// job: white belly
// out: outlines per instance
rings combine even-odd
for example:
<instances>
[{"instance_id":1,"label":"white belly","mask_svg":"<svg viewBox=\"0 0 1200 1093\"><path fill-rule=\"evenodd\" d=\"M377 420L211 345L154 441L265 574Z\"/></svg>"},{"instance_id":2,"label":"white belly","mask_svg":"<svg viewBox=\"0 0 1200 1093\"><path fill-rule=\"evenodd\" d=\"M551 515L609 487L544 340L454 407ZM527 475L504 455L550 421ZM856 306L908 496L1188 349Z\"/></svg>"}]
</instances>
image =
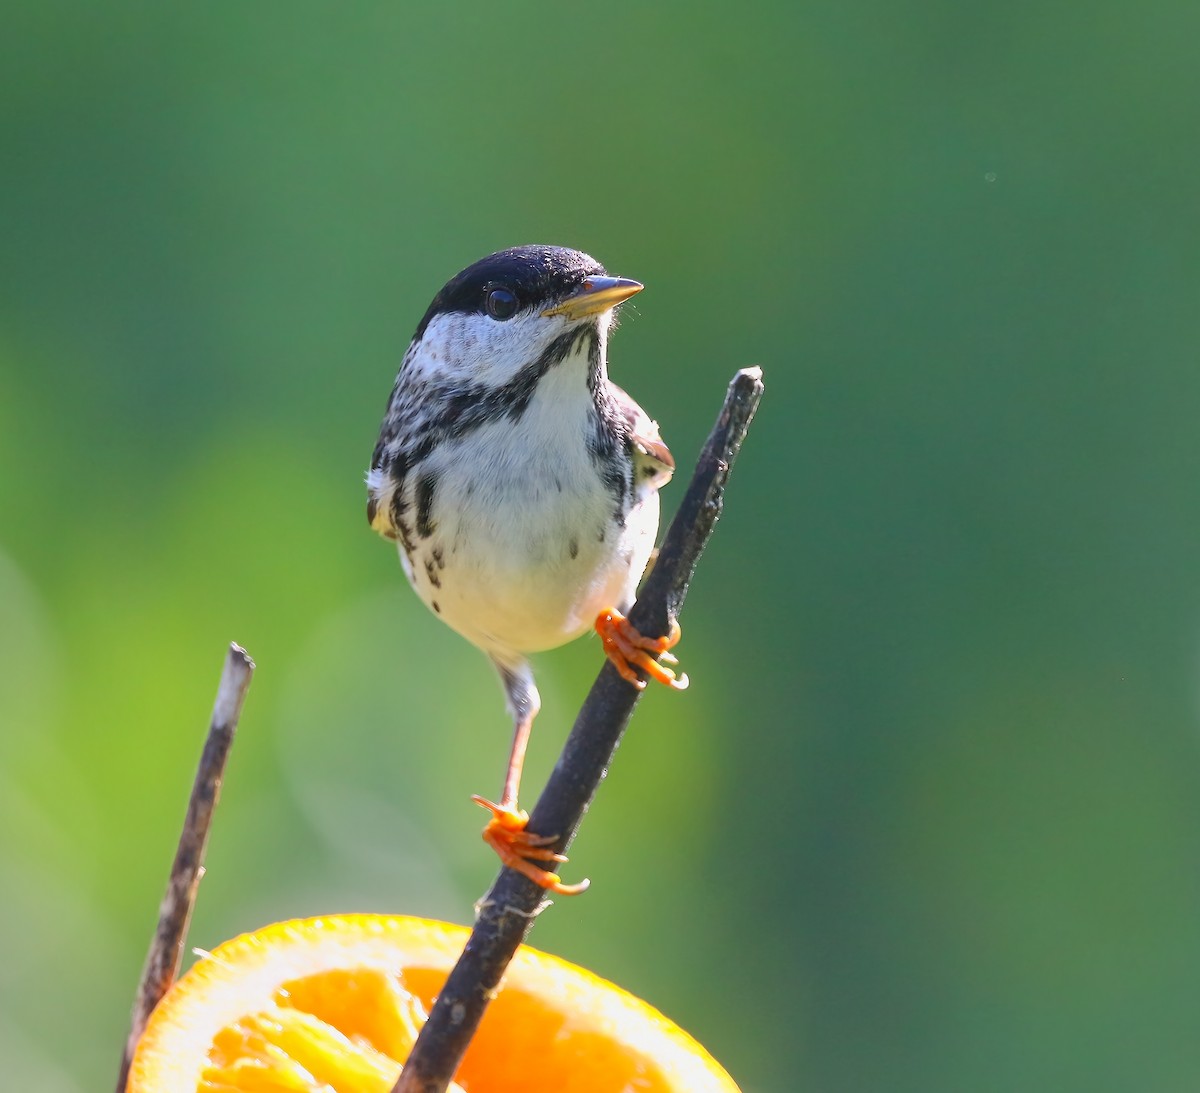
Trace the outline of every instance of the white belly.
<instances>
[{"instance_id":1,"label":"white belly","mask_svg":"<svg viewBox=\"0 0 1200 1093\"><path fill-rule=\"evenodd\" d=\"M439 617L471 642L500 658L557 647L585 632L605 607L628 608L652 550L657 531L659 503L656 490L644 488L622 526L615 518L616 496L601 480L584 444L585 414L568 429L561 400L552 419L536 396L516 429L508 418L474 429L465 439L442 444L421 469L437 475L430 536L417 544L411 567L401 550L405 570L417 593Z\"/></svg>"}]
</instances>

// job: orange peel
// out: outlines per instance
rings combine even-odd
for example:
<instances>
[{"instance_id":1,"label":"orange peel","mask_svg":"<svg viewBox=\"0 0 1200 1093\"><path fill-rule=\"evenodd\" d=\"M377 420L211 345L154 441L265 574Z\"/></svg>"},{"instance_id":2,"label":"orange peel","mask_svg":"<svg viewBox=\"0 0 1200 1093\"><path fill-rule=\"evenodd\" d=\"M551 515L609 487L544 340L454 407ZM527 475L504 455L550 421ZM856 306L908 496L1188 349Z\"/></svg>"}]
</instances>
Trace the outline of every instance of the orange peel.
<instances>
[{"instance_id":1,"label":"orange peel","mask_svg":"<svg viewBox=\"0 0 1200 1093\"><path fill-rule=\"evenodd\" d=\"M374 915L337 915L279 923L226 942L204 957L174 985L154 1011L133 1057L126 1093L389 1093L435 996L467 940L466 928L420 918ZM525 1093L540 1089L580 1093L633 1089L648 1093L738 1093L736 1084L697 1042L649 1005L586 970L524 946L515 957L454 1079L465 1093Z\"/></svg>"}]
</instances>

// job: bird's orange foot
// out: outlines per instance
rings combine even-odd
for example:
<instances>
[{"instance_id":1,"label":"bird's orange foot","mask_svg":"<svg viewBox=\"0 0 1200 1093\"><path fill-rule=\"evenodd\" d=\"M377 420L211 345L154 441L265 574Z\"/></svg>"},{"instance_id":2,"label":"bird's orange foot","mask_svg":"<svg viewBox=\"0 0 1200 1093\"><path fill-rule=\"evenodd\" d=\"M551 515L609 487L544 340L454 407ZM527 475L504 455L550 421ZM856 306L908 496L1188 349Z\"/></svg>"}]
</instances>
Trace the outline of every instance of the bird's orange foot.
<instances>
[{"instance_id":1,"label":"bird's orange foot","mask_svg":"<svg viewBox=\"0 0 1200 1093\"><path fill-rule=\"evenodd\" d=\"M678 675L667 665L675 665L678 660L668 652L679 640L681 631L677 622L672 621L670 633L665 637L647 638L631 625L626 617L618 611L611 608L600 613L595 621L595 629L601 638L605 654L624 679L640 689L644 688L645 683L635 671L640 668L648 677L678 690L688 687L687 675Z\"/></svg>"},{"instance_id":2,"label":"bird's orange foot","mask_svg":"<svg viewBox=\"0 0 1200 1093\"><path fill-rule=\"evenodd\" d=\"M590 881L586 879L576 884L564 884L556 873L540 867L530 860L563 863L569 858L548 848L558 837L537 835L527 831L528 813L524 810L507 807L490 801L478 795L473 795L472 800L492 813L492 818L484 828L482 837L497 854L504 865L515 870L545 889L564 895L578 895L589 887Z\"/></svg>"}]
</instances>

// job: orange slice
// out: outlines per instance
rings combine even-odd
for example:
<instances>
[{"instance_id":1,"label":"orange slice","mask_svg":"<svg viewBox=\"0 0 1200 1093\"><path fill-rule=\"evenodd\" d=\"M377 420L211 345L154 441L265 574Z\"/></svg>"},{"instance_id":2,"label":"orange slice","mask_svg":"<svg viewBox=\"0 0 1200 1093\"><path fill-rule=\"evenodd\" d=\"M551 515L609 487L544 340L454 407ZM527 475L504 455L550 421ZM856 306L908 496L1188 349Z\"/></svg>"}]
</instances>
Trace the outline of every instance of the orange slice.
<instances>
[{"instance_id":1,"label":"orange slice","mask_svg":"<svg viewBox=\"0 0 1200 1093\"><path fill-rule=\"evenodd\" d=\"M400 916L342 915L280 923L222 944L181 977L155 1009L133 1059L126 1093L389 1093L432 1002L469 936L465 927ZM524 946L517 954L468 1051L455 1080L466 1093L621 1093L738 1093L735 1083L698 1043L647 1004L585 970Z\"/></svg>"}]
</instances>

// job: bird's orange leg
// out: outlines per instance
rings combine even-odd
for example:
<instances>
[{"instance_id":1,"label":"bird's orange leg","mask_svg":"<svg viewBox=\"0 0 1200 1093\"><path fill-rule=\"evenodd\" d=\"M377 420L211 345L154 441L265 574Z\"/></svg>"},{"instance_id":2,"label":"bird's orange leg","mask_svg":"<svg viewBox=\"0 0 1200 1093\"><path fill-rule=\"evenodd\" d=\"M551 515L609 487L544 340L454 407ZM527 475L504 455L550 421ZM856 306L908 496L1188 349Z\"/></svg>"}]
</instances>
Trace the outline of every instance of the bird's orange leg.
<instances>
[{"instance_id":1,"label":"bird's orange leg","mask_svg":"<svg viewBox=\"0 0 1200 1093\"><path fill-rule=\"evenodd\" d=\"M595 629L601 638L605 654L624 679L640 689L645 688L645 682L637 673L638 668L652 679L678 690L688 687L687 675L678 675L668 666L678 663L669 651L679 640L681 632L677 622L672 621L670 633L665 637L647 638L631 625L626 617L615 609L611 608L599 613L595 623Z\"/></svg>"},{"instance_id":2,"label":"bird's orange leg","mask_svg":"<svg viewBox=\"0 0 1200 1093\"><path fill-rule=\"evenodd\" d=\"M562 863L568 860L566 856L549 849L549 845L558 840L556 835L536 835L525 830L529 817L526 811L517 807L518 788L528 739L536 710L536 705L515 719L514 733L501 801L496 803L477 795L472 796L473 801L491 812L493 816L482 832L483 839L496 853L504 866L515 870L545 889L564 895L575 895L585 891L591 882L587 880L572 885L564 884L557 874L536 865L535 861Z\"/></svg>"},{"instance_id":3,"label":"bird's orange leg","mask_svg":"<svg viewBox=\"0 0 1200 1093\"><path fill-rule=\"evenodd\" d=\"M590 881L586 879L576 884L564 884L557 874L534 864L535 861L562 863L568 860L566 856L548 848L558 838L554 835L537 835L527 831L528 813L511 805L497 804L475 794L471 800L492 812L492 818L485 827L482 837L499 857L503 865L520 873L540 886L561 895L578 895L589 887Z\"/></svg>"}]
</instances>

